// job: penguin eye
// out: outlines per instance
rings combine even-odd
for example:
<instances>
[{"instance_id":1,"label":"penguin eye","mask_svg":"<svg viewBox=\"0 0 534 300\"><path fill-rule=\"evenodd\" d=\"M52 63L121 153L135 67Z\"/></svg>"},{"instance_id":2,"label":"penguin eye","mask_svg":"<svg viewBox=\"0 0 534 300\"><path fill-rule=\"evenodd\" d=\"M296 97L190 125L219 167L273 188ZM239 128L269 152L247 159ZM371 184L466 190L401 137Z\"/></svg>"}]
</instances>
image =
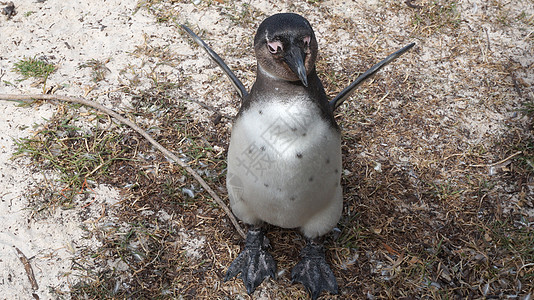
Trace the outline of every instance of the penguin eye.
<instances>
[{"instance_id":1,"label":"penguin eye","mask_svg":"<svg viewBox=\"0 0 534 300\"><path fill-rule=\"evenodd\" d=\"M278 53L283 50L283 46L282 46L281 42L277 41L272 41L274 42L268 42L267 45L270 52L270 53L274 54Z\"/></svg>"},{"instance_id":2,"label":"penguin eye","mask_svg":"<svg viewBox=\"0 0 534 300\"><path fill-rule=\"evenodd\" d=\"M311 39L311 38L310 36L306 36L303 40L305 47L309 47Z\"/></svg>"}]
</instances>

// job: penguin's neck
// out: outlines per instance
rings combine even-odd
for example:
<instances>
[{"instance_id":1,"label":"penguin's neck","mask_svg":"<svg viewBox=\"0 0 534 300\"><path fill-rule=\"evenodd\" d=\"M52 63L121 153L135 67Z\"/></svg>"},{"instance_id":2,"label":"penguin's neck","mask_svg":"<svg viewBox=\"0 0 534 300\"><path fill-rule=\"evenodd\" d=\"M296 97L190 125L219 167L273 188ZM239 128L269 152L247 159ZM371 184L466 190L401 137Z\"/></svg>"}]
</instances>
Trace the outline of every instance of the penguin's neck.
<instances>
[{"instance_id":1,"label":"penguin's neck","mask_svg":"<svg viewBox=\"0 0 534 300\"><path fill-rule=\"evenodd\" d=\"M304 97L308 98L312 101L318 103L327 101L323 86L317 75L315 68L310 71L308 75L308 87L304 86L300 80L296 81L288 81L275 76L268 72L259 65L257 67L257 74L256 81L251 89L251 93L257 93L257 96L265 95L282 99L287 98L300 97ZM258 99L263 97L253 97L251 98Z\"/></svg>"},{"instance_id":2,"label":"penguin's neck","mask_svg":"<svg viewBox=\"0 0 534 300\"><path fill-rule=\"evenodd\" d=\"M289 95L293 96L310 94L309 84L306 88L300 80L294 81L288 81L275 76L270 73L258 65L257 68L257 74L256 81L252 89L257 89L262 91L262 93L272 94ZM308 77L313 77L313 74L309 74Z\"/></svg>"},{"instance_id":3,"label":"penguin's neck","mask_svg":"<svg viewBox=\"0 0 534 300\"><path fill-rule=\"evenodd\" d=\"M282 104L286 104L297 99L303 104L317 107L320 115L331 123L337 129L337 125L333 117L333 112L328 104L328 100L322 84L316 72L315 68L310 71L308 75L308 87L305 87L299 80L294 82L283 80L268 73L258 65L257 77L249 95L243 101L239 114L243 113L251 106L252 102L268 102L272 104L279 102Z\"/></svg>"}]
</instances>

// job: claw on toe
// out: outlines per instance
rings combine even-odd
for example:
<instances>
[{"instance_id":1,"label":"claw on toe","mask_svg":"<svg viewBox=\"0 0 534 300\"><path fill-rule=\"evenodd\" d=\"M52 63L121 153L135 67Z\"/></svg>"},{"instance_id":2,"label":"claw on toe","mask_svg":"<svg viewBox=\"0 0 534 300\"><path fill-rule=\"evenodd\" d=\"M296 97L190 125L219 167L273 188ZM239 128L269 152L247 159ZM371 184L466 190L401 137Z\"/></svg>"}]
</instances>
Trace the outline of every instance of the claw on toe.
<instances>
[{"instance_id":1,"label":"claw on toe","mask_svg":"<svg viewBox=\"0 0 534 300\"><path fill-rule=\"evenodd\" d=\"M259 286L263 280L269 277L275 278L276 270L276 263L271 255L267 250L269 246L269 241L262 230L256 229L248 230L244 249L232 263L228 269L224 279L225 282L241 273L241 277L247 290L248 294L252 294L257 286Z\"/></svg>"},{"instance_id":2,"label":"claw on toe","mask_svg":"<svg viewBox=\"0 0 534 300\"><path fill-rule=\"evenodd\" d=\"M327 291L333 294L338 294L338 287L336 279L330 267L325 260L325 254L322 245L308 243L302 251L301 254L302 260L292 269L292 281L295 282L302 283L308 291L313 299L317 299L322 291Z\"/></svg>"}]
</instances>

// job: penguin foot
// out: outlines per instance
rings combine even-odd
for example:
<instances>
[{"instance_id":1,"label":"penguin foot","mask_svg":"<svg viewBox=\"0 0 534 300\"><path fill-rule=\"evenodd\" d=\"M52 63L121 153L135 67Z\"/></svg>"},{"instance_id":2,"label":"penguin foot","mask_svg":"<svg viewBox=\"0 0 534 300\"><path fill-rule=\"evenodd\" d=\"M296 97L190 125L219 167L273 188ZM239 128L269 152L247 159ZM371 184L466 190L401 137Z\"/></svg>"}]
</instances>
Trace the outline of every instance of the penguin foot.
<instances>
[{"instance_id":1,"label":"penguin foot","mask_svg":"<svg viewBox=\"0 0 534 300\"><path fill-rule=\"evenodd\" d=\"M264 279L268 278L269 276L274 279L276 272L276 263L271 255L267 250L269 246L269 241L261 229L252 229L248 231L244 249L232 263L228 269L225 276L224 281L226 281L241 273L241 277L249 294L253 293L256 287L260 285Z\"/></svg>"},{"instance_id":2,"label":"penguin foot","mask_svg":"<svg viewBox=\"0 0 534 300\"><path fill-rule=\"evenodd\" d=\"M325 260L325 252L322 245L308 242L301 252L302 260L292 269L292 282L298 282L303 284L311 295L312 299L317 299L322 291L327 291L333 294L338 294L338 287L336 279L330 267Z\"/></svg>"}]
</instances>

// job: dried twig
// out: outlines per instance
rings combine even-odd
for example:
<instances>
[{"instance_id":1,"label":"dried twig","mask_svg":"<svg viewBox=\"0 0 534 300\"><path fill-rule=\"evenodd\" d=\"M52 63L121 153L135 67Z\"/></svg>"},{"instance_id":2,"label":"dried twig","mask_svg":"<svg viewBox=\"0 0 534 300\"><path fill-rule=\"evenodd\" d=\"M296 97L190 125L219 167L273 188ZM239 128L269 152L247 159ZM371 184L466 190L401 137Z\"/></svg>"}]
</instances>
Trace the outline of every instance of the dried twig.
<instances>
[{"instance_id":1,"label":"dried twig","mask_svg":"<svg viewBox=\"0 0 534 300\"><path fill-rule=\"evenodd\" d=\"M203 179L198 173L193 170L190 166L160 144L151 136L148 133L133 122L110 109L100 104L93 101L78 97L71 97L58 95L38 94L21 95L7 94L0 94L0 99L15 101L32 102L36 100L54 100L80 104L94 108L107 114L116 119L120 122L130 127L145 138L155 147L163 153L168 158L182 167L199 182L202 187L206 190L221 207L227 215L240 235L245 239L245 233L228 207Z\"/></svg>"},{"instance_id":2,"label":"dried twig","mask_svg":"<svg viewBox=\"0 0 534 300\"><path fill-rule=\"evenodd\" d=\"M469 167L492 167L500 165L505 163L513 158L518 155L522 153L522 151L519 151L515 153L502 160L495 163L487 164L481 164L473 165L469 165Z\"/></svg>"},{"instance_id":3,"label":"dried twig","mask_svg":"<svg viewBox=\"0 0 534 300\"><path fill-rule=\"evenodd\" d=\"M29 280L32 286L33 291L34 290L39 290L38 285L34 275L34 273L30 263L28 259L20 249L15 246L14 247L17 252L19 258L22 263L27 274Z\"/></svg>"},{"instance_id":4,"label":"dried twig","mask_svg":"<svg viewBox=\"0 0 534 300\"><path fill-rule=\"evenodd\" d=\"M415 9L421 9L422 7L423 6L417 5L412 3L413 0L406 0L405 2L408 7Z\"/></svg>"}]
</instances>

